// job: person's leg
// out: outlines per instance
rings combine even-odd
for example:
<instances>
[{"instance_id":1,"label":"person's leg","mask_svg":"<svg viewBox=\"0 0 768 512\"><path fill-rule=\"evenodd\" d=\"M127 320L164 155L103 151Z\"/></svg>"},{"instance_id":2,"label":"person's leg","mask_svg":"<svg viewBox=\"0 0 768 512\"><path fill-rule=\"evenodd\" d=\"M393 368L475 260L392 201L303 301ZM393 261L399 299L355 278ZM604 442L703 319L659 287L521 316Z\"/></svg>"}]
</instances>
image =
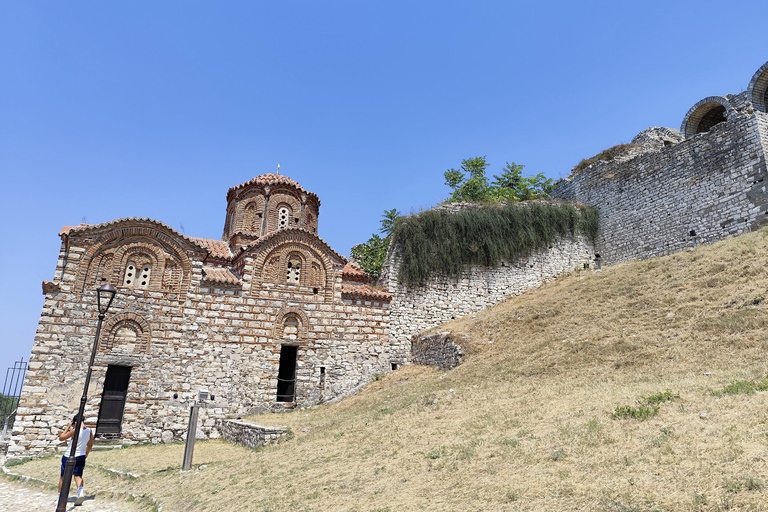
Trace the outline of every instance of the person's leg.
<instances>
[{"instance_id":1,"label":"person's leg","mask_svg":"<svg viewBox=\"0 0 768 512\"><path fill-rule=\"evenodd\" d=\"M59 492L60 494L63 483L63 475L65 470L66 462L67 459L66 456L62 456L61 465L60 478L58 486L58 494Z\"/></svg>"},{"instance_id":2,"label":"person's leg","mask_svg":"<svg viewBox=\"0 0 768 512\"><path fill-rule=\"evenodd\" d=\"M74 476L74 479L78 488L83 487L84 487L83 482L83 478L80 476Z\"/></svg>"}]
</instances>

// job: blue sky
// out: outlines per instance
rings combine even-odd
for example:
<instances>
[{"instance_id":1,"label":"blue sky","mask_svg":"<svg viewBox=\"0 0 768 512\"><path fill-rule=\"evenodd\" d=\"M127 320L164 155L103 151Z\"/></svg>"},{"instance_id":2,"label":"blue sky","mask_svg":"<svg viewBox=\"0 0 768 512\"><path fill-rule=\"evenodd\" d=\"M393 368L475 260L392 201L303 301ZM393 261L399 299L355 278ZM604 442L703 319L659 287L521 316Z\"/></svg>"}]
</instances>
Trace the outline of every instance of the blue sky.
<instances>
[{"instance_id":1,"label":"blue sky","mask_svg":"<svg viewBox=\"0 0 768 512\"><path fill-rule=\"evenodd\" d=\"M28 358L43 301L40 282L53 277L60 244L60 226L134 216L155 218L191 236L221 238L227 189L281 165L281 171L321 197L319 234L343 255L376 230L383 209L396 208L406 213L435 205L449 194L441 174L465 158L486 155L495 173L508 161L524 164L526 173L565 178L574 164L651 126L679 127L687 110L702 97L745 91L752 74L768 59L765 38L768 3L759 1L593 2L437 1L129 2L0 2L0 241L0 379L15 359Z\"/></svg>"}]
</instances>

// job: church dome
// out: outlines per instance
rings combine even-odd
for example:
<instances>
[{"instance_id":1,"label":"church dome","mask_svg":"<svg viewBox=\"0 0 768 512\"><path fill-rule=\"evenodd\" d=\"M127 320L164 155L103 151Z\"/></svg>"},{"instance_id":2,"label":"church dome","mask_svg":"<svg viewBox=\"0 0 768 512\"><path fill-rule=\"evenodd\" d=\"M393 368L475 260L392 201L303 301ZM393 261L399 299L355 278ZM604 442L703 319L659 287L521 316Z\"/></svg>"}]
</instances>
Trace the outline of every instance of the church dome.
<instances>
[{"instance_id":1,"label":"church dome","mask_svg":"<svg viewBox=\"0 0 768 512\"><path fill-rule=\"evenodd\" d=\"M268 172L236 186L230 188L227 194L227 215L223 237L232 247L246 245L263 236L281 229L298 228L317 233L320 200L317 195L304 189L300 184L286 176Z\"/></svg>"}]
</instances>

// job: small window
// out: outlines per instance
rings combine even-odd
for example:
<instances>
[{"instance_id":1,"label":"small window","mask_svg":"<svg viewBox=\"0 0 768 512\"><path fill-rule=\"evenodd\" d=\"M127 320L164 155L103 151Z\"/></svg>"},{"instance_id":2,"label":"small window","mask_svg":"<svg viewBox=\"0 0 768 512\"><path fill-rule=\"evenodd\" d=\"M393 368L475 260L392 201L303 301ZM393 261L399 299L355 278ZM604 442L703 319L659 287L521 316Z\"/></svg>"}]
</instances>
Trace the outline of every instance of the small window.
<instances>
[{"instance_id":1,"label":"small window","mask_svg":"<svg viewBox=\"0 0 768 512\"><path fill-rule=\"evenodd\" d=\"M147 264L142 267L138 273L137 279L134 287L141 288L147 288L149 285L151 269L151 265Z\"/></svg>"},{"instance_id":2,"label":"small window","mask_svg":"<svg viewBox=\"0 0 768 512\"><path fill-rule=\"evenodd\" d=\"M290 284L299 284L300 282L301 263L297 261L289 261L287 265L287 275L286 282Z\"/></svg>"},{"instance_id":3,"label":"small window","mask_svg":"<svg viewBox=\"0 0 768 512\"><path fill-rule=\"evenodd\" d=\"M124 286L134 286L136 278L136 267L137 267L135 263L131 261L127 264L124 277L124 283L123 281Z\"/></svg>"},{"instance_id":4,"label":"small window","mask_svg":"<svg viewBox=\"0 0 768 512\"><path fill-rule=\"evenodd\" d=\"M281 229L288 227L289 221L291 214L290 210L286 207L281 207L278 212L278 228Z\"/></svg>"}]
</instances>

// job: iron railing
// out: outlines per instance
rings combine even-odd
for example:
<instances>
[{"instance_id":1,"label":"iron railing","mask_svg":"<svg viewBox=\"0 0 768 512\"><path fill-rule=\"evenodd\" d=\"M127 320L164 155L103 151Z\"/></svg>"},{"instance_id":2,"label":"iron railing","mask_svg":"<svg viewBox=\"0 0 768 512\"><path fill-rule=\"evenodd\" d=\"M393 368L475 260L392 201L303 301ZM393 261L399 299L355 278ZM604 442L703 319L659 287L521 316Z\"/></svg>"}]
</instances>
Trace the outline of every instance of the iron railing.
<instances>
[{"instance_id":1,"label":"iron railing","mask_svg":"<svg viewBox=\"0 0 768 512\"><path fill-rule=\"evenodd\" d=\"M19 361L15 362L13 367L7 369L6 376L3 388L0 394L0 426L2 429L0 432L0 440L6 440L8 432L12 427L15 419L24 380L28 364L23 358Z\"/></svg>"}]
</instances>

